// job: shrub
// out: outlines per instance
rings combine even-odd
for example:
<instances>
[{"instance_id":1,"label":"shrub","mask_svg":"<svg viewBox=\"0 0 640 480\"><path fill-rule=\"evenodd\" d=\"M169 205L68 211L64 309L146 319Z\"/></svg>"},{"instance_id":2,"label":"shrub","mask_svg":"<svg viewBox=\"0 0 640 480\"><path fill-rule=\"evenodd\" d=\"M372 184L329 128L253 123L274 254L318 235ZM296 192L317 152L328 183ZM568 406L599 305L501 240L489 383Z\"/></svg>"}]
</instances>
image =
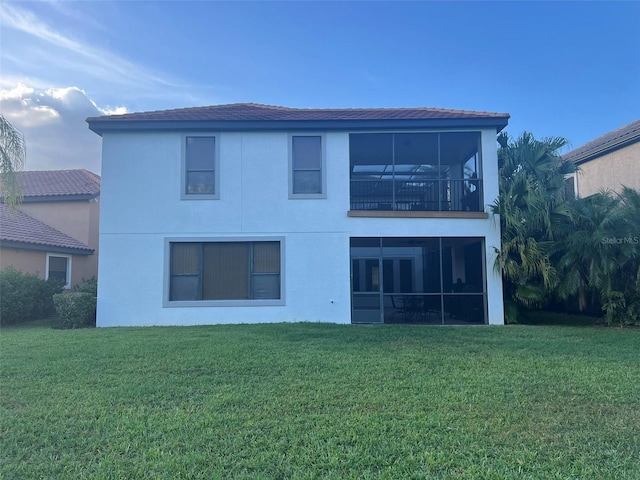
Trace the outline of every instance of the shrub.
<instances>
[{"instance_id":1,"label":"shrub","mask_svg":"<svg viewBox=\"0 0 640 480\"><path fill-rule=\"evenodd\" d=\"M53 296L53 300L60 322L62 328L67 329L95 326L96 304L96 297L90 293L79 291L65 293L60 293Z\"/></svg>"},{"instance_id":2,"label":"shrub","mask_svg":"<svg viewBox=\"0 0 640 480\"><path fill-rule=\"evenodd\" d=\"M74 291L79 292L89 293L95 297L97 297L97 281L96 277L93 277L87 280L83 279L83 284L74 286Z\"/></svg>"},{"instance_id":3,"label":"shrub","mask_svg":"<svg viewBox=\"0 0 640 480\"><path fill-rule=\"evenodd\" d=\"M55 279L45 280L39 278L35 275L18 271L13 267L8 267L0 272L0 325L16 324L45 317L52 315L55 311L52 297L63 290L63 282Z\"/></svg>"}]
</instances>

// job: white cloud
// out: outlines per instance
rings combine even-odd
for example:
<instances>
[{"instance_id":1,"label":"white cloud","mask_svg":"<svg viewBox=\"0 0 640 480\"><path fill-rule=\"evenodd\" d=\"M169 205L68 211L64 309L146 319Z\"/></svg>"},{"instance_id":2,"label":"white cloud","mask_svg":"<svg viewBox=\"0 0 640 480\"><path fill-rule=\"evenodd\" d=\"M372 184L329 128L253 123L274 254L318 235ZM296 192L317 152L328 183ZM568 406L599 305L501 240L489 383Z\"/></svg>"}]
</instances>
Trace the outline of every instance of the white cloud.
<instances>
[{"instance_id":1,"label":"white cloud","mask_svg":"<svg viewBox=\"0 0 640 480\"><path fill-rule=\"evenodd\" d=\"M85 168L96 173L100 173L101 138L89 130L85 119L90 116L97 116L112 113L126 113L126 107L106 108L102 109L79 88L74 86L70 87L40 89L20 83L12 88L0 90L0 104L3 115L17 128L23 132L27 145L27 158L25 169L34 170Z\"/></svg>"},{"instance_id":2,"label":"white cloud","mask_svg":"<svg viewBox=\"0 0 640 480\"><path fill-rule=\"evenodd\" d=\"M75 38L70 34L59 31L34 13L24 8L7 3L0 3L0 24L4 30L3 37L12 47L1 50L5 73L14 71L35 73L51 71L73 78L81 78L88 84L100 85L102 89L126 88L130 94L147 96L149 92L158 91L165 93L175 91L179 83L140 65L134 63L118 55ZM16 32L23 36L17 37L8 34Z\"/></svg>"}]
</instances>

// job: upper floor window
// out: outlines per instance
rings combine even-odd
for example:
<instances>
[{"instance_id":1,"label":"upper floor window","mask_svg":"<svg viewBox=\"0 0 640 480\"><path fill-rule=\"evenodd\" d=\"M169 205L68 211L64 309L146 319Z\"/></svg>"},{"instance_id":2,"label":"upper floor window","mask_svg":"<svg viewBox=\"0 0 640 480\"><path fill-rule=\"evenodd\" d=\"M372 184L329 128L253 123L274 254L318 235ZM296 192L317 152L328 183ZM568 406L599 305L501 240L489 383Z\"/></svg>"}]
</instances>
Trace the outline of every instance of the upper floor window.
<instances>
[{"instance_id":1,"label":"upper floor window","mask_svg":"<svg viewBox=\"0 0 640 480\"><path fill-rule=\"evenodd\" d=\"M565 200L569 200L577 198L576 179L576 173L565 175L565 183L564 196Z\"/></svg>"},{"instance_id":2,"label":"upper floor window","mask_svg":"<svg viewBox=\"0 0 640 480\"><path fill-rule=\"evenodd\" d=\"M459 211L482 212L484 208L483 204L480 132L448 132L444 133L367 133L350 135L350 182L351 210L432 211Z\"/></svg>"},{"instance_id":3,"label":"upper floor window","mask_svg":"<svg viewBox=\"0 0 640 480\"><path fill-rule=\"evenodd\" d=\"M219 198L219 167L217 143L215 136L184 136L183 159L183 181L182 198L197 199L215 199Z\"/></svg>"},{"instance_id":4,"label":"upper floor window","mask_svg":"<svg viewBox=\"0 0 640 480\"><path fill-rule=\"evenodd\" d=\"M319 135L292 135L290 142L290 173L289 192L290 198L326 198L325 185L325 164L323 148L323 137Z\"/></svg>"}]
</instances>

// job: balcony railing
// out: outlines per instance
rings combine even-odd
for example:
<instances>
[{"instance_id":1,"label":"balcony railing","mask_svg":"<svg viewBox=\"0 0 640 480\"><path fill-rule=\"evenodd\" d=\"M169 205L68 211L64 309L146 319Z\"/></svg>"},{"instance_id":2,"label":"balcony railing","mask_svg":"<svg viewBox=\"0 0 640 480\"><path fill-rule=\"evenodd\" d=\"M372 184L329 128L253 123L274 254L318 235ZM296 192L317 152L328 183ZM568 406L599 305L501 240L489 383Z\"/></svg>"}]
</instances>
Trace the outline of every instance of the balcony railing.
<instances>
[{"instance_id":1,"label":"balcony railing","mask_svg":"<svg viewBox=\"0 0 640 480\"><path fill-rule=\"evenodd\" d=\"M477 179L469 180L450 180L452 179L410 181L404 180L362 179L351 179L351 210L423 211L462 211L479 212L483 211L482 180Z\"/></svg>"}]
</instances>

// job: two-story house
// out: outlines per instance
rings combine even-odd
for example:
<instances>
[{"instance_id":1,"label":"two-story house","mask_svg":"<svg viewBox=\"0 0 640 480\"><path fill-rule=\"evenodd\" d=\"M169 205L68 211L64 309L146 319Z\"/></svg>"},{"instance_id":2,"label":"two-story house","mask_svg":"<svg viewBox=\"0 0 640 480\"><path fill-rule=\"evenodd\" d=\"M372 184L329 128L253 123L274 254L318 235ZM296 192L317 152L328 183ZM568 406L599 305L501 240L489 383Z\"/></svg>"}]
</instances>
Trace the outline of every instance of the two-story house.
<instances>
[{"instance_id":1,"label":"two-story house","mask_svg":"<svg viewBox=\"0 0 640 480\"><path fill-rule=\"evenodd\" d=\"M54 277L63 280L67 289L79 284L84 280L97 276L98 267L100 176L83 169L48 171L27 171L17 172L17 179L23 195L22 201L14 211L0 202L0 269L11 266L21 271L34 274L44 279Z\"/></svg>"},{"instance_id":2,"label":"two-story house","mask_svg":"<svg viewBox=\"0 0 640 480\"><path fill-rule=\"evenodd\" d=\"M571 176L569 185L575 196L586 197L594 194L602 190L609 190L620 193L624 186L640 191L640 119L605 134L573 150L562 155L563 159L573 162L579 167L579 171Z\"/></svg>"},{"instance_id":3,"label":"two-story house","mask_svg":"<svg viewBox=\"0 0 640 480\"><path fill-rule=\"evenodd\" d=\"M502 276L493 269L496 248L500 246L499 220L488 215L488 206L498 196L497 133L506 126L509 114L425 108L301 109L253 104L235 104L88 118L89 128L102 136L103 152L98 326L139 325L177 325L303 321L355 323L503 324Z\"/></svg>"}]
</instances>

